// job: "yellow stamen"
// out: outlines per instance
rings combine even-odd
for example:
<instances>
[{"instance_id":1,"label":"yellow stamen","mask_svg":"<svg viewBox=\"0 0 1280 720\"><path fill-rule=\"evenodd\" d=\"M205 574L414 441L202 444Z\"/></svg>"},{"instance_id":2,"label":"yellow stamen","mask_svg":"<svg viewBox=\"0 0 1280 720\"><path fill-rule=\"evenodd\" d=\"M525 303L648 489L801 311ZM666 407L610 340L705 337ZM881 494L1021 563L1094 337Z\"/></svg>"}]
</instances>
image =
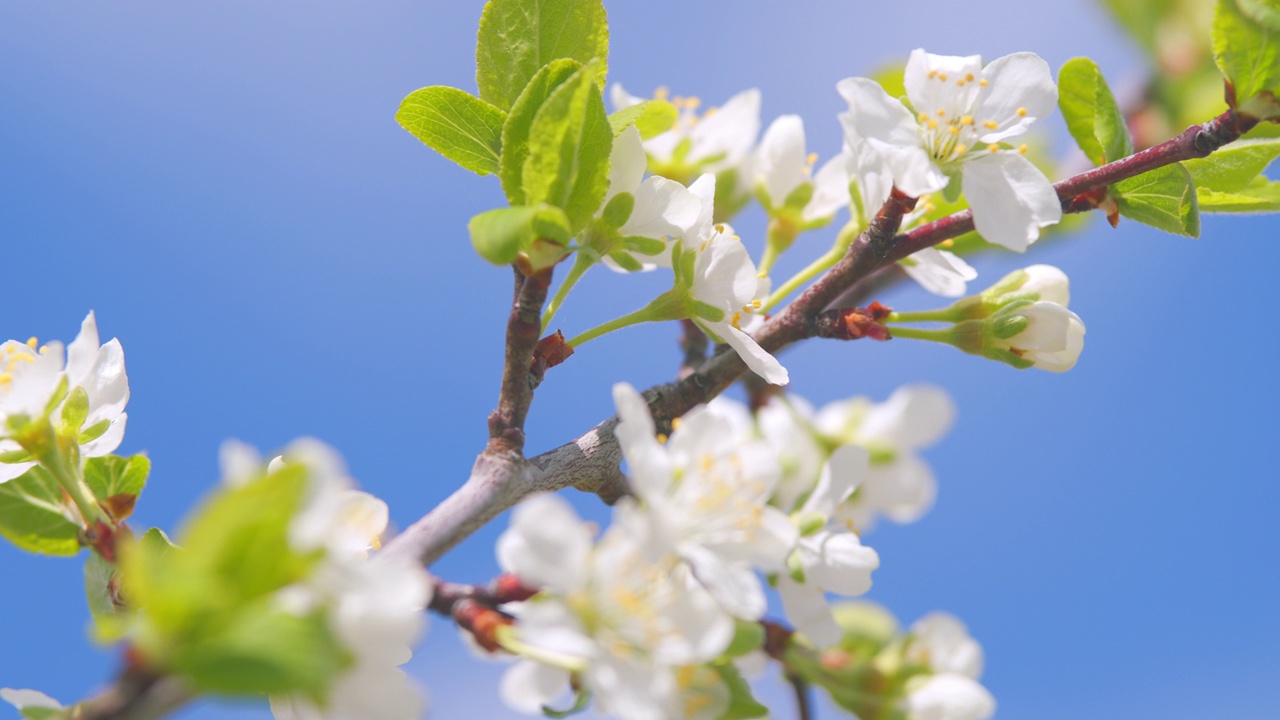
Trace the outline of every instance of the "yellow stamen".
<instances>
[{"instance_id":1,"label":"yellow stamen","mask_svg":"<svg viewBox=\"0 0 1280 720\"><path fill-rule=\"evenodd\" d=\"M678 430L682 422L682 418L677 417L671 420L671 426L673 430Z\"/></svg>"},{"instance_id":2,"label":"yellow stamen","mask_svg":"<svg viewBox=\"0 0 1280 720\"><path fill-rule=\"evenodd\" d=\"M656 438L660 444L665 444L668 440L668 435L659 433Z\"/></svg>"},{"instance_id":3,"label":"yellow stamen","mask_svg":"<svg viewBox=\"0 0 1280 720\"><path fill-rule=\"evenodd\" d=\"M657 100L667 100L669 96L669 89L665 86L660 86L654 90L653 98Z\"/></svg>"},{"instance_id":4,"label":"yellow stamen","mask_svg":"<svg viewBox=\"0 0 1280 720\"><path fill-rule=\"evenodd\" d=\"M960 133L959 127L954 125L950 125L948 128L949 135L956 136Z\"/></svg>"},{"instance_id":5,"label":"yellow stamen","mask_svg":"<svg viewBox=\"0 0 1280 720\"><path fill-rule=\"evenodd\" d=\"M735 312L731 318L730 323L735 329L740 329L741 313Z\"/></svg>"},{"instance_id":6,"label":"yellow stamen","mask_svg":"<svg viewBox=\"0 0 1280 720\"><path fill-rule=\"evenodd\" d=\"M999 126L995 121L987 120L982 123L985 128L994 130Z\"/></svg>"},{"instance_id":7,"label":"yellow stamen","mask_svg":"<svg viewBox=\"0 0 1280 720\"><path fill-rule=\"evenodd\" d=\"M958 156L964 154L968 149L967 145L962 144L958 144L954 150L954 154Z\"/></svg>"},{"instance_id":8,"label":"yellow stamen","mask_svg":"<svg viewBox=\"0 0 1280 720\"><path fill-rule=\"evenodd\" d=\"M1026 154L1028 150L1028 144L1021 144L1018 148L1018 152L1021 154Z\"/></svg>"},{"instance_id":9,"label":"yellow stamen","mask_svg":"<svg viewBox=\"0 0 1280 720\"><path fill-rule=\"evenodd\" d=\"M701 99L695 96L692 96L685 99L685 107L691 110L696 110L701 104Z\"/></svg>"},{"instance_id":10,"label":"yellow stamen","mask_svg":"<svg viewBox=\"0 0 1280 720\"><path fill-rule=\"evenodd\" d=\"M960 124L966 126L970 126L974 125L974 118L969 115L965 115L960 118Z\"/></svg>"},{"instance_id":11,"label":"yellow stamen","mask_svg":"<svg viewBox=\"0 0 1280 720\"><path fill-rule=\"evenodd\" d=\"M928 119L928 114L921 112L918 116L918 121L921 123L925 123Z\"/></svg>"},{"instance_id":12,"label":"yellow stamen","mask_svg":"<svg viewBox=\"0 0 1280 720\"><path fill-rule=\"evenodd\" d=\"M971 73L966 73L965 78L966 81L972 82L975 78L975 76Z\"/></svg>"},{"instance_id":13,"label":"yellow stamen","mask_svg":"<svg viewBox=\"0 0 1280 720\"><path fill-rule=\"evenodd\" d=\"M710 117L718 112L719 108L716 106L711 106L703 113L702 117L705 119Z\"/></svg>"},{"instance_id":14,"label":"yellow stamen","mask_svg":"<svg viewBox=\"0 0 1280 720\"><path fill-rule=\"evenodd\" d=\"M762 307L762 302L760 299L756 299L751 302L751 307L754 309L758 309Z\"/></svg>"},{"instance_id":15,"label":"yellow stamen","mask_svg":"<svg viewBox=\"0 0 1280 720\"><path fill-rule=\"evenodd\" d=\"M930 70L927 76L929 79L933 79L938 75L938 71L936 70Z\"/></svg>"},{"instance_id":16,"label":"yellow stamen","mask_svg":"<svg viewBox=\"0 0 1280 720\"><path fill-rule=\"evenodd\" d=\"M939 246L945 248L949 248L953 247L955 243L953 239L947 239L938 244Z\"/></svg>"},{"instance_id":17,"label":"yellow stamen","mask_svg":"<svg viewBox=\"0 0 1280 720\"><path fill-rule=\"evenodd\" d=\"M762 272L757 273L757 278L760 279L764 279L768 277L768 276L767 272Z\"/></svg>"},{"instance_id":18,"label":"yellow stamen","mask_svg":"<svg viewBox=\"0 0 1280 720\"><path fill-rule=\"evenodd\" d=\"M36 349L39 344L38 339L32 335L26 342L27 346L32 349Z\"/></svg>"},{"instance_id":19,"label":"yellow stamen","mask_svg":"<svg viewBox=\"0 0 1280 720\"><path fill-rule=\"evenodd\" d=\"M980 79L979 83L981 87L986 87L990 84L989 83L986 79Z\"/></svg>"},{"instance_id":20,"label":"yellow stamen","mask_svg":"<svg viewBox=\"0 0 1280 720\"><path fill-rule=\"evenodd\" d=\"M945 117L946 113L945 109L940 108L936 110L936 115L939 117Z\"/></svg>"},{"instance_id":21,"label":"yellow stamen","mask_svg":"<svg viewBox=\"0 0 1280 720\"><path fill-rule=\"evenodd\" d=\"M944 82L948 81L948 75L945 73L939 73L938 75L938 79Z\"/></svg>"},{"instance_id":22,"label":"yellow stamen","mask_svg":"<svg viewBox=\"0 0 1280 720\"><path fill-rule=\"evenodd\" d=\"M988 150L993 153L997 152L1000 149L998 144L989 144L987 147Z\"/></svg>"},{"instance_id":23,"label":"yellow stamen","mask_svg":"<svg viewBox=\"0 0 1280 720\"><path fill-rule=\"evenodd\" d=\"M933 119L929 119L928 123L929 129L936 129L940 126L937 121Z\"/></svg>"},{"instance_id":24,"label":"yellow stamen","mask_svg":"<svg viewBox=\"0 0 1280 720\"><path fill-rule=\"evenodd\" d=\"M725 226L722 224L716 224L714 227L717 233L719 233L723 234L725 231Z\"/></svg>"},{"instance_id":25,"label":"yellow stamen","mask_svg":"<svg viewBox=\"0 0 1280 720\"><path fill-rule=\"evenodd\" d=\"M1024 117L1028 115L1028 110L1024 107L1019 107L1016 112L1019 117Z\"/></svg>"},{"instance_id":26,"label":"yellow stamen","mask_svg":"<svg viewBox=\"0 0 1280 720\"><path fill-rule=\"evenodd\" d=\"M811 152L806 156L806 161L809 165L813 165L817 162L818 158L817 153Z\"/></svg>"}]
</instances>

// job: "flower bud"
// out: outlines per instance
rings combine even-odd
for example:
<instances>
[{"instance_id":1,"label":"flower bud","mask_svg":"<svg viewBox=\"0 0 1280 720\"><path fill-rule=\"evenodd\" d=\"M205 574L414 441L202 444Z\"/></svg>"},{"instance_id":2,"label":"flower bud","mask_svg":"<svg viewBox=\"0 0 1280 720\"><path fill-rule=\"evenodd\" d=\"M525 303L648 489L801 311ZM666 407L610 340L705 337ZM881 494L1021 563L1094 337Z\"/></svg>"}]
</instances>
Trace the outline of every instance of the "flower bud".
<instances>
[{"instance_id":1,"label":"flower bud","mask_svg":"<svg viewBox=\"0 0 1280 720\"><path fill-rule=\"evenodd\" d=\"M983 322L980 354L1022 368L1034 367L1055 372L1064 372L1074 367L1084 346L1085 327L1079 316L1059 304L1040 300L1028 304L1024 302L1007 306L1000 312Z\"/></svg>"}]
</instances>

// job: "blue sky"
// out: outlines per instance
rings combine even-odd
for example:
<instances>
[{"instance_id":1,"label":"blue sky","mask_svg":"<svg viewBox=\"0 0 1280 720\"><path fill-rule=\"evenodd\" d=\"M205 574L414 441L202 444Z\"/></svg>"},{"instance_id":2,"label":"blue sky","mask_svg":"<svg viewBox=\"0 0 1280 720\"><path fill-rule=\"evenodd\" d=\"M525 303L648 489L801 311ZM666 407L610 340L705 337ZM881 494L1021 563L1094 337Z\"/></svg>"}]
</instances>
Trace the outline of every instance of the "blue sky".
<instances>
[{"instance_id":1,"label":"blue sky","mask_svg":"<svg viewBox=\"0 0 1280 720\"><path fill-rule=\"evenodd\" d=\"M392 119L400 98L418 87L443 83L474 91L472 51L481 2L128 1L9 2L0 7L0 243L7 311L0 314L0 337L70 338L91 307L105 335L124 342L133 393L125 452L149 452L155 467L134 525L172 528L217 478L217 446L231 436L269 449L311 434L340 448L363 486L389 501L395 523L406 526L462 481L485 437L484 418L496 398L509 275L473 256L464 229L468 217L503 202L496 181L459 170L403 132ZM938 506L914 526L882 526L865 538L883 557L871 595L907 622L935 608L959 614L987 649L986 675L1004 718L1273 718L1280 622L1280 535L1272 516L1280 501L1273 447L1280 388L1272 369L1280 343L1270 310L1279 251L1275 219L1206 217L1201 240L1172 237L1128 222L1115 231L1098 222L1067 242L976 260L984 282L1031 261L1058 264L1072 277L1072 305L1090 328L1080 366L1065 375L1016 371L945 348L902 342L806 346L784 356L796 391L819 403L860 393L881 401L900 383L928 381L948 387L959 405L959 425L927 456L941 480ZM791 111L805 116L811 148L826 158L839 148L837 82L922 47L946 54L1038 51L1056 68L1074 54L1093 56L1116 85L1143 74L1139 57L1096 7L1085 2L914 4L649 1L611 4L611 78L642 94L661 84L716 104L746 86L763 90L765 121ZM116 655L88 645L79 560L38 559L4 546L0 552L9 590L0 596L0 685L38 688L69 702L109 679ZM548 449L610 413L609 386L622 379L641 387L670 378L676 364L675 328L654 325L598 340L548 376L530 417L530 450ZM470 661L445 623L435 621L411 668L432 690L435 718L505 717L493 691L500 667ZM642 304L666 280L593 273L558 319L572 333ZM449 580L484 581L496 571L491 546L506 522L501 517L435 567ZM262 708L206 703L185 712L187 718L266 717ZM784 272L826 248L830 236L815 232L782 262ZM906 286L880 299L902 309L931 307L935 299ZM737 225L749 243L760 234L756 212ZM606 517L592 497L575 497L584 514ZM1064 149L1061 120L1048 123Z\"/></svg>"}]
</instances>

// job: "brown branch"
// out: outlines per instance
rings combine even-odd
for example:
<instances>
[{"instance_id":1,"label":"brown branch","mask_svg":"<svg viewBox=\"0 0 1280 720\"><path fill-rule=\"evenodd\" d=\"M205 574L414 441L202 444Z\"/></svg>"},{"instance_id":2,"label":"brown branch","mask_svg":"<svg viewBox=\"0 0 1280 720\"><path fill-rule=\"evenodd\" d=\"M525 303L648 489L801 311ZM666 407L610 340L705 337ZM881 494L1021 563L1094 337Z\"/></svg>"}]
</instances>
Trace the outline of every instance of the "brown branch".
<instances>
[{"instance_id":1,"label":"brown branch","mask_svg":"<svg viewBox=\"0 0 1280 720\"><path fill-rule=\"evenodd\" d=\"M531 361L541 333L541 312L551 280L552 268L524 273L517 270L517 288L507 326L504 368L498 405L489 418L490 441L486 452L502 452L520 455L523 451L525 437L523 427L533 395L530 373Z\"/></svg>"},{"instance_id":2,"label":"brown branch","mask_svg":"<svg viewBox=\"0 0 1280 720\"><path fill-rule=\"evenodd\" d=\"M393 556L414 557L429 565L480 526L531 493L572 487L613 500L625 493L625 478L620 471L621 451L612 431L618 419L611 417L572 441L526 461L518 456L503 464L482 454L465 486L387 545L383 552ZM866 231L853 242L845 256L781 312L768 321L753 337L770 354L815 334L814 315L838 302L849 305L846 294L875 283L875 276L910 254L974 230L971 213L966 210L898 235L902 216L914 207L915 200L895 191ZM1245 134L1257 122L1229 111L1208 122L1191 128L1165 143L1057 183L1055 187L1066 211L1077 212L1088 208L1072 201L1079 196L1175 162L1204 156ZM720 351L683 379L648 389L644 394L660 431L669 432L671 420L712 399L748 370L736 353Z\"/></svg>"},{"instance_id":3,"label":"brown branch","mask_svg":"<svg viewBox=\"0 0 1280 720\"><path fill-rule=\"evenodd\" d=\"M811 720L813 717L812 700L809 686L807 682L797 674L787 673L786 677L793 690L797 708L797 720Z\"/></svg>"},{"instance_id":4,"label":"brown branch","mask_svg":"<svg viewBox=\"0 0 1280 720\"><path fill-rule=\"evenodd\" d=\"M709 341L706 335L692 320L685 319L680 321L682 333L679 339L679 343L682 354L682 359L676 379L682 379L694 373L706 360L709 347Z\"/></svg>"},{"instance_id":5,"label":"brown branch","mask_svg":"<svg viewBox=\"0 0 1280 720\"><path fill-rule=\"evenodd\" d=\"M106 691L90 699L77 704L69 715L76 720L156 720L172 713L195 699L195 694L183 683L174 676L159 677L134 669L126 669Z\"/></svg>"}]
</instances>

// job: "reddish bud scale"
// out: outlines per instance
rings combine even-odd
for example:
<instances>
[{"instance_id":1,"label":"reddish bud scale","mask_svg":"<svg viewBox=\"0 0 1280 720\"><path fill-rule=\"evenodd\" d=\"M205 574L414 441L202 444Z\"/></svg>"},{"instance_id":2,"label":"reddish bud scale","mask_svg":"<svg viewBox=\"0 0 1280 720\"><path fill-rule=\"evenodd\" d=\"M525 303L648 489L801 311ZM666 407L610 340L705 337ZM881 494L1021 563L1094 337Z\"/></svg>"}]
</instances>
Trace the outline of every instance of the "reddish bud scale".
<instances>
[{"instance_id":1,"label":"reddish bud scale","mask_svg":"<svg viewBox=\"0 0 1280 720\"><path fill-rule=\"evenodd\" d=\"M781 661L790 645L794 631L779 623L765 620L761 622L765 632L765 639L763 645L764 652L771 658Z\"/></svg>"},{"instance_id":2,"label":"reddish bud scale","mask_svg":"<svg viewBox=\"0 0 1280 720\"><path fill-rule=\"evenodd\" d=\"M117 547L121 536L129 537L131 534L126 526L112 526L99 519L94 521L91 526L81 531L81 543L94 551L109 563L114 564L118 561Z\"/></svg>"},{"instance_id":3,"label":"reddish bud scale","mask_svg":"<svg viewBox=\"0 0 1280 720\"><path fill-rule=\"evenodd\" d=\"M459 626L472 634L478 644L492 654L502 648L496 637L499 628L513 624L512 619L499 611L466 597L454 605L452 615Z\"/></svg>"},{"instance_id":4,"label":"reddish bud scale","mask_svg":"<svg viewBox=\"0 0 1280 720\"><path fill-rule=\"evenodd\" d=\"M892 313L892 309L874 301L868 308L849 308L828 310L818 314L813 323L813 335L820 337L844 340L855 340L865 338L881 341L889 340L892 336L883 322Z\"/></svg>"},{"instance_id":5,"label":"reddish bud scale","mask_svg":"<svg viewBox=\"0 0 1280 720\"><path fill-rule=\"evenodd\" d=\"M525 585L513 574L507 573L501 575L494 579L490 586L490 601L495 604L501 604L509 602L519 602L529 599L538 593L539 589Z\"/></svg>"},{"instance_id":6,"label":"reddish bud scale","mask_svg":"<svg viewBox=\"0 0 1280 720\"><path fill-rule=\"evenodd\" d=\"M531 381L535 384L540 383L547 369L557 366L569 358L574 352L574 348L566 343L562 331L557 331L540 339L535 346L530 366Z\"/></svg>"}]
</instances>

